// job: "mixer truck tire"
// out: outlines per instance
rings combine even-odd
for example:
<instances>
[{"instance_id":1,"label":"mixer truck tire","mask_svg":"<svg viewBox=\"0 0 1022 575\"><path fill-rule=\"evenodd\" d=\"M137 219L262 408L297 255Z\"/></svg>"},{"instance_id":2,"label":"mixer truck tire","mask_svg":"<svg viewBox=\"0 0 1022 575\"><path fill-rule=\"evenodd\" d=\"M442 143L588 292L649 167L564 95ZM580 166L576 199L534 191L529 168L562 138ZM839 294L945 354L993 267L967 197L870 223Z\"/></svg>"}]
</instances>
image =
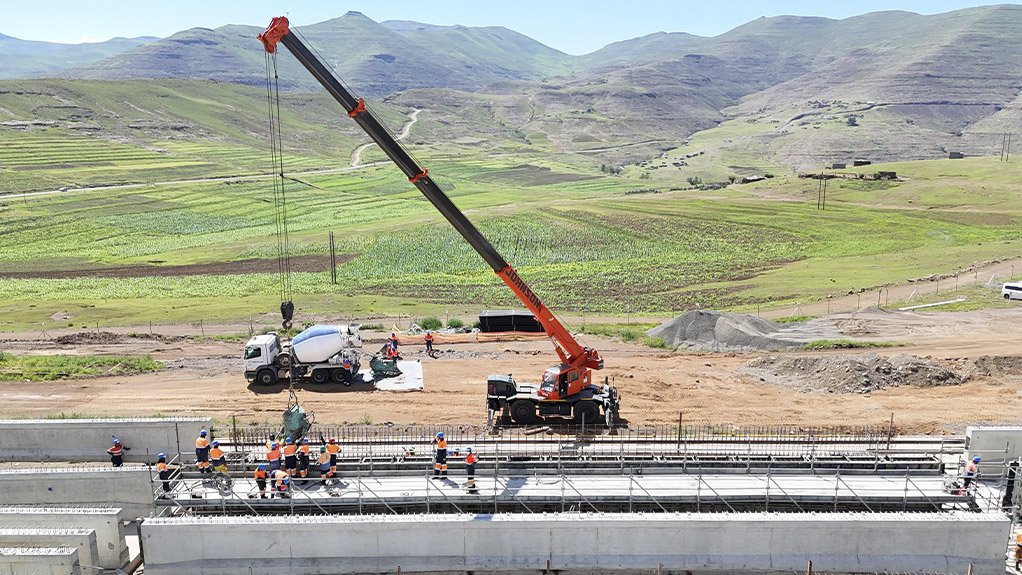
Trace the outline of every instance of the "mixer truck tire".
<instances>
[{"instance_id":1,"label":"mixer truck tire","mask_svg":"<svg viewBox=\"0 0 1022 575\"><path fill-rule=\"evenodd\" d=\"M257 373L256 377L256 381L261 385L267 386L272 385L277 382L277 377L273 370L267 369L262 369Z\"/></svg>"},{"instance_id":2,"label":"mixer truck tire","mask_svg":"<svg viewBox=\"0 0 1022 575\"><path fill-rule=\"evenodd\" d=\"M311 375L311 379L313 383L318 385L327 383L330 379L328 370L322 369L318 369L313 371Z\"/></svg>"}]
</instances>

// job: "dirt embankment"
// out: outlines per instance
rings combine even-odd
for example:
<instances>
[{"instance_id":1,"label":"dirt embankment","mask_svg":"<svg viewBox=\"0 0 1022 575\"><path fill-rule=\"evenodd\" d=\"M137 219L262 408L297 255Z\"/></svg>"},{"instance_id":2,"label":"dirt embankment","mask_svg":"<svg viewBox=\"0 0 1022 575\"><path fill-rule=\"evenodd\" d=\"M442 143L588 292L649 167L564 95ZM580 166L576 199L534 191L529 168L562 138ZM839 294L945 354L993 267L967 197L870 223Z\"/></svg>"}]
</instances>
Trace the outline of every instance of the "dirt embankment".
<instances>
[{"instance_id":1,"label":"dirt embankment","mask_svg":"<svg viewBox=\"0 0 1022 575\"><path fill-rule=\"evenodd\" d=\"M762 382L792 387L801 392L854 393L864 394L899 386L932 387L961 385L968 380L968 375L931 359L902 354L884 357L874 353L857 354L833 354L821 356L766 356L748 363L739 372Z\"/></svg>"}]
</instances>

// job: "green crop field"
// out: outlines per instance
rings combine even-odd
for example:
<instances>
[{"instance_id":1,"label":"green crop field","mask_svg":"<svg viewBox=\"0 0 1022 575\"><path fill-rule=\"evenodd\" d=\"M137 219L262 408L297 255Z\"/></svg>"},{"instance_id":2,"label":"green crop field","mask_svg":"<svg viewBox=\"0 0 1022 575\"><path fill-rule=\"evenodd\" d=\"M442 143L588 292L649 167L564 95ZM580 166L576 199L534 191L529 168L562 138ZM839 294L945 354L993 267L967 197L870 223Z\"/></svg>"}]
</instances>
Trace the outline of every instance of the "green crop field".
<instances>
[{"instance_id":1,"label":"green crop field","mask_svg":"<svg viewBox=\"0 0 1022 575\"><path fill-rule=\"evenodd\" d=\"M473 95L474 106L462 112L459 98L447 103L451 112L421 112L405 143L449 195L553 309L571 314L664 316L699 307L735 308L809 301L1022 254L1022 201L1017 192L1018 164L990 158L923 161L857 168L861 174L896 169L901 181L830 180L826 210L816 209L818 180L801 179L763 157L777 123L768 117L724 122L651 159L608 170L598 157L568 152L554 144L559 132L523 131L497 113L488 96ZM0 124L0 330L66 326L272 319L280 301L277 224L265 123L265 92L254 87L188 81L120 82L0 81L0 110L29 121ZM381 163L350 169L351 152L366 139L324 94L286 94L281 106L287 205L290 254L310 262L291 274L299 315L475 314L480 309L518 304L478 256L376 147L366 149L361 161ZM411 108L390 102L372 107L395 132L408 120ZM688 179L714 183L768 172L770 179L712 190L694 189ZM333 285L327 265L329 232L334 232L341 263ZM501 97L503 114L523 114L510 97ZM564 111L557 117L599 119L599 113ZM451 121L458 121L463 137L444 141ZM62 187L68 192L20 195ZM580 148L603 145L581 139Z\"/></svg>"},{"instance_id":2,"label":"green crop field","mask_svg":"<svg viewBox=\"0 0 1022 575\"><path fill-rule=\"evenodd\" d=\"M505 155L472 153L471 146L412 147L453 199L555 310L594 315L667 315L698 307L724 308L808 300L954 269L976 262L1022 253L1016 164L981 158L871 166L866 170L897 169L901 182L830 181L827 210L816 210L816 182L781 173L773 179L711 191L685 190L684 168L675 176L644 177L638 168L616 175L531 150ZM0 299L0 329L21 329L42 323L76 325L245 320L275 310L280 297L275 264L249 272L160 273L159 268L276 257L275 212L269 179L239 181L198 181L104 190L89 189L0 201ZM327 256L327 232L334 231L342 258L336 286L325 268L292 274L299 314L340 316L455 312L469 315L481 308L513 306L516 302L483 262L392 165L383 164L344 172L304 174L286 185L291 254L297 256ZM255 144L156 140L144 146L103 142L48 130L18 135L19 145L2 148L3 161L15 174L30 173L34 185L86 177L102 184L194 173L200 163L207 173L253 170L260 158ZM114 266L156 266L104 277L68 277L53 272ZM285 166L289 173L328 165L326 160L293 155ZM725 166L751 163L751 158L724 155Z\"/></svg>"}]
</instances>

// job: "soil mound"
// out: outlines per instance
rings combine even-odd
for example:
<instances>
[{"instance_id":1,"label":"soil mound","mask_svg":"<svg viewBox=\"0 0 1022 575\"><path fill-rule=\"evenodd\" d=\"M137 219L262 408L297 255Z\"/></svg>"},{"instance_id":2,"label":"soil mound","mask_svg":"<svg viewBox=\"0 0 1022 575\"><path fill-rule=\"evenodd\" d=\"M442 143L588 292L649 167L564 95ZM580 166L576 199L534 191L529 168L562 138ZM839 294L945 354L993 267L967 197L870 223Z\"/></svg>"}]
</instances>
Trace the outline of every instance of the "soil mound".
<instances>
[{"instance_id":1,"label":"soil mound","mask_svg":"<svg viewBox=\"0 0 1022 575\"><path fill-rule=\"evenodd\" d=\"M762 351L773 351L797 348L803 344L780 333L778 324L755 316L705 310L687 312L647 332L649 336L663 338L667 344L676 347L706 351L733 352Z\"/></svg>"},{"instance_id":2,"label":"soil mound","mask_svg":"<svg viewBox=\"0 0 1022 575\"><path fill-rule=\"evenodd\" d=\"M1010 355L1006 356L981 356L974 361L977 371L983 375L990 376L1017 376L1022 375L1022 356L1018 355Z\"/></svg>"},{"instance_id":3,"label":"soil mound","mask_svg":"<svg viewBox=\"0 0 1022 575\"><path fill-rule=\"evenodd\" d=\"M887 388L908 385L919 387L958 385L966 381L968 377L952 370L933 360L902 354L885 358L874 353L815 356L785 357L771 356L760 358L745 365L741 370L743 374L769 383L790 386L801 392L821 391L831 393L868 393Z\"/></svg>"},{"instance_id":4,"label":"soil mound","mask_svg":"<svg viewBox=\"0 0 1022 575\"><path fill-rule=\"evenodd\" d=\"M102 331L98 332L94 331L81 332L59 336L54 339L55 342L62 345L102 344L114 344L126 342L126 336L110 332Z\"/></svg>"}]
</instances>

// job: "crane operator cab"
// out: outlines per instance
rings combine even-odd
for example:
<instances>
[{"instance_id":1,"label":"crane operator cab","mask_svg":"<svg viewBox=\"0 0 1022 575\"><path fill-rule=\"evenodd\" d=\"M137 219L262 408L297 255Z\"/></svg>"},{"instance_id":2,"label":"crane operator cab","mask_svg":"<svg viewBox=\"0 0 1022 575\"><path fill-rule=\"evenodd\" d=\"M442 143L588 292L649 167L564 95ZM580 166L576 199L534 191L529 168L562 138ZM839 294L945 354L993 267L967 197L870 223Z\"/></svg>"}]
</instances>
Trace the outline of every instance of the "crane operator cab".
<instances>
[{"instance_id":1,"label":"crane operator cab","mask_svg":"<svg viewBox=\"0 0 1022 575\"><path fill-rule=\"evenodd\" d=\"M579 376L578 370L571 370L568 364L562 364L559 366L553 366L549 368L544 372L538 395L545 398L563 398L568 395L569 384L577 380Z\"/></svg>"}]
</instances>

